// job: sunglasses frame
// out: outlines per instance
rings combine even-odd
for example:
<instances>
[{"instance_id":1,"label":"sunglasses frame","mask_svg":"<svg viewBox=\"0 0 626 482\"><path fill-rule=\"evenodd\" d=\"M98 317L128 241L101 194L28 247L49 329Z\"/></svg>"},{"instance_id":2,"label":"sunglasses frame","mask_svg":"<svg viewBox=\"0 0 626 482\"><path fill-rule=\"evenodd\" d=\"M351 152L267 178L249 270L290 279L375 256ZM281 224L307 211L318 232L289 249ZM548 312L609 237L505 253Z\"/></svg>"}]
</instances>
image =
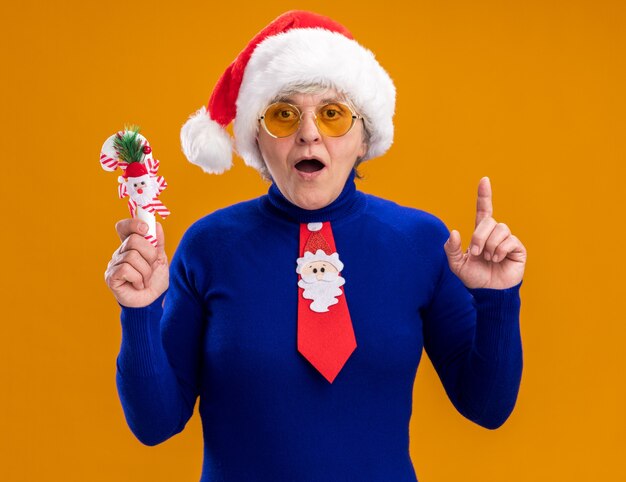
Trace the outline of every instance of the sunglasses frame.
<instances>
[{"instance_id":1,"label":"sunglasses frame","mask_svg":"<svg viewBox=\"0 0 626 482\"><path fill-rule=\"evenodd\" d=\"M279 102L274 102L268 105L263 112L263 114L258 117L258 121L263 127L267 134L274 138L286 138L295 134L300 127L304 113L299 107L303 107L288 102L278 101ZM271 107L277 104L284 104L293 107L299 114L296 130L291 134L284 136L278 136L271 133L265 123L265 115L270 108ZM363 118L363 116L354 112L350 106L344 102L338 101L333 101L331 102L327 102L313 106L316 107L332 104L339 104L347 108L347 109L351 114L352 121L350 126L346 132L337 136L333 136L323 133L319 125L316 110L313 111L314 121L317 128L321 135L329 137L341 137L349 133L356 123L356 121Z\"/></svg>"}]
</instances>

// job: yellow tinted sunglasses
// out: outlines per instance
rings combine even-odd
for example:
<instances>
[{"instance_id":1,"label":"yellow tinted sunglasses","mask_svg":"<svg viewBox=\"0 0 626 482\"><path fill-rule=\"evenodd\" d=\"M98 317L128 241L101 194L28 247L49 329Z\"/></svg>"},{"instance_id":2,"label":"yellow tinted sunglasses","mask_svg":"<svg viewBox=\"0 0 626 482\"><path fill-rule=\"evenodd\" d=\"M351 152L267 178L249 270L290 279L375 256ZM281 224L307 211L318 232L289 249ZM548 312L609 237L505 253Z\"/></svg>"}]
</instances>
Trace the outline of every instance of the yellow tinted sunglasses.
<instances>
[{"instance_id":1,"label":"yellow tinted sunglasses","mask_svg":"<svg viewBox=\"0 0 626 482\"><path fill-rule=\"evenodd\" d=\"M314 117L317 127L321 134L332 137L339 137L348 133L361 116L354 113L348 105L341 102L329 102L315 106ZM268 134L275 138L287 137L295 133L299 127L304 113L295 105L285 102L277 102L269 105L258 119Z\"/></svg>"}]
</instances>

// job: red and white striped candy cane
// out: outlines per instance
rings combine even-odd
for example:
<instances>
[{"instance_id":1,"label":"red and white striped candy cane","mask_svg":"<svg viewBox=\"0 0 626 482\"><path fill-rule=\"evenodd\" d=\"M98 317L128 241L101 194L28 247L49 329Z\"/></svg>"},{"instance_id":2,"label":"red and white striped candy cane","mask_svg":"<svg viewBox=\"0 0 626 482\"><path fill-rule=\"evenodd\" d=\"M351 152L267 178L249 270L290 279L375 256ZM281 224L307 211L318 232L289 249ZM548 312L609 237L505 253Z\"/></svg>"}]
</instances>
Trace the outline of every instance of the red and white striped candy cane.
<instances>
[{"instance_id":1,"label":"red and white striped candy cane","mask_svg":"<svg viewBox=\"0 0 626 482\"><path fill-rule=\"evenodd\" d=\"M151 148L149 152L144 154L143 162L150 179L158 186L158 192L151 200L140 205L132 198L127 185L128 179L133 179L125 176L118 176L118 194L120 198L128 197L128 206L130 214L132 218L136 217L146 222L149 228L148 233L144 236L155 248L157 244L155 214L159 214L163 219L170 215L170 210L157 198L160 194L167 186L165 179L157 174L160 162L153 157ZM102 146L100 157L100 164L103 169L110 172L120 168L125 175L129 164L123 160L119 159L119 154L114 147L114 143L115 137L119 134L123 135L126 131L120 131L108 138ZM140 134L136 135L141 141L143 147L149 146L147 139Z\"/></svg>"}]
</instances>

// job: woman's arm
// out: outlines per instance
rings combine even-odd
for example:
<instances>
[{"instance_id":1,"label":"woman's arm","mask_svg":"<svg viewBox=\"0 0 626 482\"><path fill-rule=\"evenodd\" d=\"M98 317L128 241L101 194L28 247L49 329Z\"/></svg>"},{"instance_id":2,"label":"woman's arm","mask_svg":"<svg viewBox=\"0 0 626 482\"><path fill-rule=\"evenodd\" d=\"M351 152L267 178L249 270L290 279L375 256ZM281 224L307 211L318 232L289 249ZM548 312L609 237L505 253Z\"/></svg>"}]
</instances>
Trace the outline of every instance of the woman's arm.
<instances>
[{"instance_id":1,"label":"woman's arm","mask_svg":"<svg viewBox=\"0 0 626 482\"><path fill-rule=\"evenodd\" d=\"M170 265L170 282L168 291L147 307L141 308L130 308L122 306L121 320L122 324L122 342L117 362L117 385L120 398L129 427L140 441L147 445L155 445L164 441L182 430L191 416L199 391L200 357L205 315L202 302L197 294L189 277L187 262L190 252L184 236Z\"/></svg>"},{"instance_id":2,"label":"woman's arm","mask_svg":"<svg viewBox=\"0 0 626 482\"><path fill-rule=\"evenodd\" d=\"M424 315L424 345L450 399L459 412L467 418L486 428L495 429L504 423L514 408L520 384L522 369L522 350L519 323L520 300L519 293L521 282L516 286L502 290L490 289L467 289L449 269L447 263L443 262L443 271L435 296Z\"/></svg>"},{"instance_id":3,"label":"woman's arm","mask_svg":"<svg viewBox=\"0 0 626 482\"><path fill-rule=\"evenodd\" d=\"M479 181L474 232L468 250L462 252L460 234L454 230L451 235L445 226L441 226L443 232L436 234L447 240L443 245L445 256L441 256L440 278L424 320L425 347L454 405L466 417L487 428L497 428L506 420L514 407L520 383L522 367L522 351L519 324L520 299L519 293L526 262L526 248L504 223L497 223L493 217L492 193L489 178L485 177Z\"/></svg>"}]
</instances>

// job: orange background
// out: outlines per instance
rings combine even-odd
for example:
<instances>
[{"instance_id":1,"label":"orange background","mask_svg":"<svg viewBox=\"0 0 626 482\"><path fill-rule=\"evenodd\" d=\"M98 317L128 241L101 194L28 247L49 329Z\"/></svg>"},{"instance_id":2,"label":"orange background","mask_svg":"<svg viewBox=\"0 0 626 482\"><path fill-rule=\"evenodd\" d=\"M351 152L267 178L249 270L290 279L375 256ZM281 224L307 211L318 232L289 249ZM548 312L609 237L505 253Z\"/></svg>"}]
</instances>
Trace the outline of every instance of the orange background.
<instances>
[{"instance_id":1,"label":"orange background","mask_svg":"<svg viewBox=\"0 0 626 482\"><path fill-rule=\"evenodd\" d=\"M622 1L416 1L412 6L388 1L371 3L317 0L296 5L331 16L349 27L360 42L374 51L398 88L395 144L385 157L365 164L361 190L432 212L461 232L466 247L473 228L476 188L481 175L491 176L496 220L506 222L528 248L529 258L522 294L522 327L526 366L518 403L510 420L498 431L487 431L462 418L450 404L429 362L424 359L415 382L413 419L410 426L412 458L420 481L508 481L625 480L626 424L624 280L624 143L626 14ZM126 123L137 123L151 142L169 186L161 198L174 214L164 222L170 257L185 229L197 218L218 208L265 193L268 186L238 159L233 170L221 177L205 175L185 161L179 146L179 128L188 116L206 102L218 76L257 31L294 3L279 1L220 3L182 0L168 3L112 1L95 5L77 0L47 3L28 1L5 3L0 27L3 174L0 192L3 213L0 346L0 479L10 481L191 481L199 479L203 441L197 414L183 433L157 447L143 447L127 429L115 387L115 361L120 341L119 308L103 282L103 272L118 243L113 225L127 215L126 202L117 199L116 175L103 171L97 162L101 143Z\"/></svg>"}]
</instances>

